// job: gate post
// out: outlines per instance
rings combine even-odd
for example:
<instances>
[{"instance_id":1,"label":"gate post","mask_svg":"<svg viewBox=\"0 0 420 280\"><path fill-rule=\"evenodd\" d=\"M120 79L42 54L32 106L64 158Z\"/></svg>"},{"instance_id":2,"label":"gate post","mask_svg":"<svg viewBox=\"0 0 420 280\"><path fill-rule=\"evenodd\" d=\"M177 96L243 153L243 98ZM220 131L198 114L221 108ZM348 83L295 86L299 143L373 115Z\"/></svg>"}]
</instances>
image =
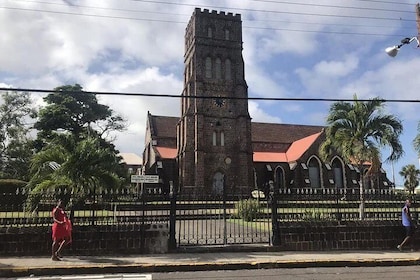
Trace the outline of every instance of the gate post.
<instances>
[{"instance_id":1,"label":"gate post","mask_svg":"<svg viewBox=\"0 0 420 280\"><path fill-rule=\"evenodd\" d=\"M269 198L271 206L271 212L272 232L272 244L273 246L277 246L281 244L280 239L280 231L278 221L278 215L277 211L278 211L277 201L279 197L279 191L274 185L274 183L271 179L269 182L269 191L270 189Z\"/></svg>"},{"instance_id":2,"label":"gate post","mask_svg":"<svg viewBox=\"0 0 420 280\"><path fill-rule=\"evenodd\" d=\"M176 192L173 185L173 181L170 181L170 190L169 194L170 204L169 228L169 237L168 246L170 251L175 250L177 246L176 243L176 238L175 236L176 232L175 228L176 220Z\"/></svg>"}]
</instances>

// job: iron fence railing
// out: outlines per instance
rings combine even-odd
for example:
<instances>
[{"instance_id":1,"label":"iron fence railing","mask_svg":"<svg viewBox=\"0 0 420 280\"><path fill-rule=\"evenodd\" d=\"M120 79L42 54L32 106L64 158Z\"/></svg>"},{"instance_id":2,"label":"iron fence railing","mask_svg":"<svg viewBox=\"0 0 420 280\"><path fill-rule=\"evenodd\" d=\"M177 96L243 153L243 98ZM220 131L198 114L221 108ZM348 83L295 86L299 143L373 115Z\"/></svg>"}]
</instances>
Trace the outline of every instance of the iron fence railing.
<instances>
[{"instance_id":1,"label":"iron fence railing","mask_svg":"<svg viewBox=\"0 0 420 280\"><path fill-rule=\"evenodd\" d=\"M314 189L302 188L300 189L282 189L275 195L277 203L277 220L280 222L291 222L310 221L314 222L333 221L353 221L362 219L366 221L393 221L400 220L401 216L401 209L406 198L410 197L413 201L412 208L412 215L417 220L416 197L400 190L390 189L383 189L379 190L373 189L368 189L361 192L360 189L339 189L335 188L327 189ZM363 214L361 214L361 206L363 209Z\"/></svg>"},{"instance_id":2,"label":"iron fence railing","mask_svg":"<svg viewBox=\"0 0 420 280\"><path fill-rule=\"evenodd\" d=\"M220 195L192 194L187 193L177 196L176 203L176 238L178 246L203 245L249 244L254 243L269 243L271 236L271 226L270 211L266 200L262 198L258 201L251 197L250 192L242 192L236 191L233 193L225 193Z\"/></svg>"},{"instance_id":3,"label":"iron fence railing","mask_svg":"<svg viewBox=\"0 0 420 280\"><path fill-rule=\"evenodd\" d=\"M397 221L401 220L401 208L409 194L395 189L379 190L368 189L361 194L359 189L317 189L301 188L273 190L269 193L243 191L213 195L202 193L165 194L158 189L147 189L141 194L134 189L115 191L103 191L94 193L81 203L67 206L66 211L72 220L74 226L104 226L111 230L140 230L143 224L166 223L170 231L170 242L179 246L260 243L276 244L276 237L283 226L301 222L326 223L338 223L354 221L360 221L360 206L363 199L363 220L368 222ZM51 212L60 193L47 193L43 194L35 211L27 211L26 203L28 195L23 191L12 194L2 194L0 202L0 228L50 226L52 222ZM416 196L411 195L413 220L418 221Z\"/></svg>"},{"instance_id":4,"label":"iron fence railing","mask_svg":"<svg viewBox=\"0 0 420 280\"><path fill-rule=\"evenodd\" d=\"M166 222L169 221L169 204L170 206L169 196L153 190L144 192L141 196L134 190L127 189L118 191L103 191L92 194L81 203L74 204L70 203L65 206L65 211L70 217L74 226L91 225L98 225L116 226L134 224ZM37 207L33 210L28 210L27 203L28 196L23 191L18 194L2 194L2 200L0 206L0 226L46 226L51 225L52 221L51 213L56 204L57 199L64 195L58 192L46 192L42 194Z\"/></svg>"}]
</instances>

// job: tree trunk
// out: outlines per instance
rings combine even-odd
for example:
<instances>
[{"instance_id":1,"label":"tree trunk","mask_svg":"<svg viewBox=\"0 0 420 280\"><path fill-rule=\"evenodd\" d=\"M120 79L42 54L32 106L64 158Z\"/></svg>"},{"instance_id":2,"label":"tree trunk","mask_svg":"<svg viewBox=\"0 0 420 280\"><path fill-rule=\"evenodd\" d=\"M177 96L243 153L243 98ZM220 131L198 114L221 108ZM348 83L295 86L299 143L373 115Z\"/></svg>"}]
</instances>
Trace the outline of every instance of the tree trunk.
<instances>
[{"instance_id":1,"label":"tree trunk","mask_svg":"<svg viewBox=\"0 0 420 280\"><path fill-rule=\"evenodd\" d=\"M359 165L360 175L360 181L359 185L360 189L360 195L359 214L359 218L360 220L364 220L365 218L365 191L364 193L365 187L363 169L362 170L363 166L361 165Z\"/></svg>"}]
</instances>

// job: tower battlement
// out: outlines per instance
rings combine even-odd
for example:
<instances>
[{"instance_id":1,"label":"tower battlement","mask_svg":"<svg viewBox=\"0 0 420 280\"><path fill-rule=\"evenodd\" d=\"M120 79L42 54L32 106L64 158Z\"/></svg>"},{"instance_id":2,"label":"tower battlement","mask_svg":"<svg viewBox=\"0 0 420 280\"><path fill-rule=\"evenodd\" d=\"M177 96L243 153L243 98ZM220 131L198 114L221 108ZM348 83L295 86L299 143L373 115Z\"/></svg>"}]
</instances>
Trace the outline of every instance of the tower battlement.
<instances>
[{"instance_id":1,"label":"tower battlement","mask_svg":"<svg viewBox=\"0 0 420 280\"><path fill-rule=\"evenodd\" d=\"M203 15L213 16L217 16L218 19L221 19L221 15L224 19L229 20L241 20L241 15L239 14L234 14L230 12L227 13L223 11L217 12L219 11L213 10L211 11L208 9L195 8L194 14L198 14L199 13Z\"/></svg>"}]
</instances>

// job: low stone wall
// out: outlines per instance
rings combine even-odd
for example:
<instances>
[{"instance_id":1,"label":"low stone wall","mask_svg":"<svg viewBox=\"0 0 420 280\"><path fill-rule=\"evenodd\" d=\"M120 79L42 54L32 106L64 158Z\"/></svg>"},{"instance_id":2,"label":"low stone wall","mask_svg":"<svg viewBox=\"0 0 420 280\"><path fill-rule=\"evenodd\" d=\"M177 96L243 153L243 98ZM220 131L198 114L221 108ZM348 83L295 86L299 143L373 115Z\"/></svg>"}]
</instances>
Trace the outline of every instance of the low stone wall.
<instances>
[{"instance_id":1,"label":"low stone wall","mask_svg":"<svg viewBox=\"0 0 420 280\"><path fill-rule=\"evenodd\" d=\"M129 254L168 253L168 234L169 232L167 224L149 224L142 226L138 225L118 226L73 226L73 242L63 252L68 255L88 255ZM11 227L0 229L0 256L13 255L47 255L51 254L51 227Z\"/></svg>"},{"instance_id":2,"label":"low stone wall","mask_svg":"<svg viewBox=\"0 0 420 280\"><path fill-rule=\"evenodd\" d=\"M353 250L395 250L398 243L404 238L405 232L399 222L384 222L372 223L353 222L344 224L312 223L298 223L280 224L279 235L280 244L278 250L303 251ZM143 254L168 253L169 228L167 224L150 224L142 226L138 225L118 226L73 226L73 243L65 249L64 254L69 255L100 255L123 254ZM51 227L11 227L7 228L0 228L0 256L13 255L29 255L33 256L40 255L49 255L51 251Z\"/></svg>"},{"instance_id":3,"label":"low stone wall","mask_svg":"<svg viewBox=\"0 0 420 280\"><path fill-rule=\"evenodd\" d=\"M281 224L279 231L280 248L283 250L300 251L314 251L337 250L366 250L370 249L381 250L395 249L405 236L405 231L399 222L383 222L373 223L351 222L342 224L308 223L297 223Z\"/></svg>"}]
</instances>

